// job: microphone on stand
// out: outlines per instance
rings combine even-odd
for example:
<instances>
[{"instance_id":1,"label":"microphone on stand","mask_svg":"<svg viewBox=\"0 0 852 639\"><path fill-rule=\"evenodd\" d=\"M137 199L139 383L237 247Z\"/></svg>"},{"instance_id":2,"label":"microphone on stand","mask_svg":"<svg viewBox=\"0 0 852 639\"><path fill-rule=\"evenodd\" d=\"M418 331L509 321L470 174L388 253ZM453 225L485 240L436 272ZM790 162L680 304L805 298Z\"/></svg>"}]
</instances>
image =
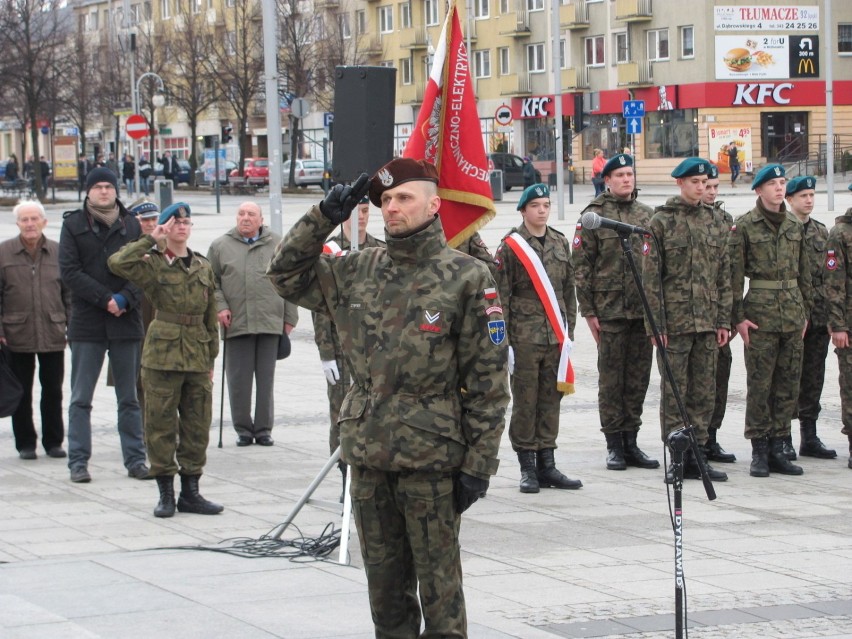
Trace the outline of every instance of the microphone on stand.
<instances>
[{"instance_id":1,"label":"microphone on stand","mask_svg":"<svg viewBox=\"0 0 852 639\"><path fill-rule=\"evenodd\" d=\"M620 234L628 234L636 233L644 235L650 235L650 232L641 227L602 217L592 211L588 211L581 216L581 223L584 228L591 230L602 228L613 230Z\"/></svg>"}]
</instances>

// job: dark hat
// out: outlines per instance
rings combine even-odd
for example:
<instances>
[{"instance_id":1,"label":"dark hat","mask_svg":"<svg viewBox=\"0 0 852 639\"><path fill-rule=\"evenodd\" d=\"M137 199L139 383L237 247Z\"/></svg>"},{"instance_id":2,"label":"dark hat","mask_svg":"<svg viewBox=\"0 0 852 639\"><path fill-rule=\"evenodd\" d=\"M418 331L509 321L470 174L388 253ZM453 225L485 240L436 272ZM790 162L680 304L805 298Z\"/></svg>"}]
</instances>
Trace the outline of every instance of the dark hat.
<instances>
[{"instance_id":1,"label":"dark hat","mask_svg":"<svg viewBox=\"0 0 852 639\"><path fill-rule=\"evenodd\" d=\"M96 167L89 172L86 177L86 194L90 191L93 186L99 183L106 182L111 183L117 192L118 188L118 183L116 173L105 167Z\"/></svg>"},{"instance_id":2,"label":"dark hat","mask_svg":"<svg viewBox=\"0 0 852 639\"><path fill-rule=\"evenodd\" d=\"M380 168L371 179L368 193L370 201L377 207L381 207L381 196L385 191L396 187L406 182L413 181L428 181L438 184L438 175L436 167L425 160L415 160L411 158L396 158Z\"/></svg>"},{"instance_id":3,"label":"dark hat","mask_svg":"<svg viewBox=\"0 0 852 639\"><path fill-rule=\"evenodd\" d=\"M708 179L718 179L719 177L719 171L717 166L711 162L710 164L710 168L708 172Z\"/></svg>"},{"instance_id":4,"label":"dark hat","mask_svg":"<svg viewBox=\"0 0 852 639\"><path fill-rule=\"evenodd\" d=\"M786 183L786 196L790 196L802 190L814 190L816 185L816 178L812 176L797 176Z\"/></svg>"},{"instance_id":5,"label":"dark hat","mask_svg":"<svg viewBox=\"0 0 852 639\"><path fill-rule=\"evenodd\" d=\"M605 177L612 171L626 167L632 167L634 163L631 156L623 153L615 155L606 162L601 173L601 177Z\"/></svg>"},{"instance_id":6,"label":"dark hat","mask_svg":"<svg viewBox=\"0 0 852 639\"><path fill-rule=\"evenodd\" d=\"M548 186L542 183L538 183L530 186L525 189L520 198L517 208L518 211L522 210L529 201L540 198L550 198L550 192Z\"/></svg>"},{"instance_id":7,"label":"dark hat","mask_svg":"<svg viewBox=\"0 0 852 639\"><path fill-rule=\"evenodd\" d=\"M683 178L695 176L709 176L711 164L708 160L696 157L685 158L672 172L671 176L675 178Z\"/></svg>"},{"instance_id":8,"label":"dark hat","mask_svg":"<svg viewBox=\"0 0 852 639\"><path fill-rule=\"evenodd\" d=\"M785 170L783 166L779 164L769 164L763 168L756 174L752 183L751 188L753 190L767 181L778 178L785 177Z\"/></svg>"},{"instance_id":9,"label":"dark hat","mask_svg":"<svg viewBox=\"0 0 852 639\"><path fill-rule=\"evenodd\" d=\"M181 202L176 202L162 211L158 219L158 224L165 224L171 217L182 218L187 218L191 217L191 210L188 204Z\"/></svg>"},{"instance_id":10,"label":"dark hat","mask_svg":"<svg viewBox=\"0 0 852 639\"><path fill-rule=\"evenodd\" d=\"M364 204L368 204L370 201L368 196L366 195L364 195L359 201L358 203L359 205Z\"/></svg>"},{"instance_id":11,"label":"dark hat","mask_svg":"<svg viewBox=\"0 0 852 639\"><path fill-rule=\"evenodd\" d=\"M129 213L142 219L146 219L158 217L160 213L159 207L156 203L145 198L140 198L129 205L128 208Z\"/></svg>"}]
</instances>

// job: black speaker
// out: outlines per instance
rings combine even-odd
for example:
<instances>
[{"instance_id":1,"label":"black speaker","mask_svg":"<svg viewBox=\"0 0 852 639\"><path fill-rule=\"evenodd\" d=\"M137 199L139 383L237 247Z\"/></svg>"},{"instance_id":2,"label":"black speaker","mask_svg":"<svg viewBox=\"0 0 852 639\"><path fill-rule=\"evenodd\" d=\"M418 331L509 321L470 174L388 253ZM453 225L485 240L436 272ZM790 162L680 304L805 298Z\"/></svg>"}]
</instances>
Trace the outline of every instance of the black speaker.
<instances>
[{"instance_id":1,"label":"black speaker","mask_svg":"<svg viewBox=\"0 0 852 639\"><path fill-rule=\"evenodd\" d=\"M335 71L334 118L332 133L333 152L332 161L332 175L335 182L351 183L363 172L373 175L376 171L393 158L395 93L396 69L388 67L362 66L338 66Z\"/></svg>"}]
</instances>

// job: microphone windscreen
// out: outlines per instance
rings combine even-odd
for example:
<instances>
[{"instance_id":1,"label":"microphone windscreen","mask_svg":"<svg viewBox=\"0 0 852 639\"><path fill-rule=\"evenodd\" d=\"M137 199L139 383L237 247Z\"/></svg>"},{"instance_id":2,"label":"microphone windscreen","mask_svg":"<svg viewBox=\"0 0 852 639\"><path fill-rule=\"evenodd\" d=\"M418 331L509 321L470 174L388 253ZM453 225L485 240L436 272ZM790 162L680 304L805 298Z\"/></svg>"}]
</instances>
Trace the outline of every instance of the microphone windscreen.
<instances>
[{"instance_id":1,"label":"microphone windscreen","mask_svg":"<svg viewBox=\"0 0 852 639\"><path fill-rule=\"evenodd\" d=\"M581 223L584 228L592 230L601 227L601 217L597 214L591 211L588 211L582 215L581 219Z\"/></svg>"}]
</instances>

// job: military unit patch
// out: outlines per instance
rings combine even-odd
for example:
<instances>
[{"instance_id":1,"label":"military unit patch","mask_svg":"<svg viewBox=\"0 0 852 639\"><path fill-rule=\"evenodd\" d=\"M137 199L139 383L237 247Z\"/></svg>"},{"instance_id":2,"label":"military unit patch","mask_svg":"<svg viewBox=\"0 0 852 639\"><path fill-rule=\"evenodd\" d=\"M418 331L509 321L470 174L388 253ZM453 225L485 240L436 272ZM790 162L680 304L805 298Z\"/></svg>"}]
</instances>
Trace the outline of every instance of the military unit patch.
<instances>
[{"instance_id":1,"label":"military unit patch","mask_svg":"<svg viewBox=\"0 0 852 639\"><path fill-rule=\"evenodd\" d=\"M649 241L645 240L643 243L642 248L642 254L646 256L650 253L650 245Z\"/></svg>"},{"instance_id":2,"label":"military unit patch","mask_svg":"<svg viewBox=\"0 0 852 639\"><path fill-rule=\"evenodd\" d=\"M485 311L486 315L497 314L501 314L503 313L502 308L501 306L490 306Z\"/></svg>"},{"instance_id":3,"label":"military unit patch","mask_svg":"<svg viewBox=\"0 0 852 639\"><path fill-rule=\"evenodd\" d=\"M496 288L491 287L493 288L488 288L484 289L484 296L486 300L490 300L498 298L497 297L497 292Z\"/></svg>"},{"instance_id":4,"label":"military unit patch","mask_svg":"<svg viewBox=\"0 0 852 639\"><path fill-rule=\"evenodd\" d=\"M835 250L831 249L827 251L826 258L826 268L832 271L837 269L837 261L836 257Z\"/></svg>"},{"instance_id":5,"label":"military unit patch","mask_svg":"<svg viewBox=\"0 0 852 639\"><path fill-rule=\"evenodd\" d=\"M431 314L429 311L424 311L424 316L425 322L420 325L420 330L423 331L437 333L441 331L440 319L441 315L440 311Z\"/></svg>"},{"instance_id":6,"label":"military unit patch","mask_svg":"<svg viewBox=\"0 0 852 639\"><path fill-rule=\"evenodd\" d=\"M496 345L501 344L505 339L506 333L505 320L500 320L488 321L489 336L492 342Z\"/></svg>"},{"instance_id":7,"label":"military unit patch","mask_svg":"<svg viewBox=\"0 0 852 639\"><path fill-rule=\"evenodd\" d=\"M580 239L579 235L575 235L575 236L572 243L575 248L580 247L581 243L581 239Z\"/></svg>"}]
</instances>

